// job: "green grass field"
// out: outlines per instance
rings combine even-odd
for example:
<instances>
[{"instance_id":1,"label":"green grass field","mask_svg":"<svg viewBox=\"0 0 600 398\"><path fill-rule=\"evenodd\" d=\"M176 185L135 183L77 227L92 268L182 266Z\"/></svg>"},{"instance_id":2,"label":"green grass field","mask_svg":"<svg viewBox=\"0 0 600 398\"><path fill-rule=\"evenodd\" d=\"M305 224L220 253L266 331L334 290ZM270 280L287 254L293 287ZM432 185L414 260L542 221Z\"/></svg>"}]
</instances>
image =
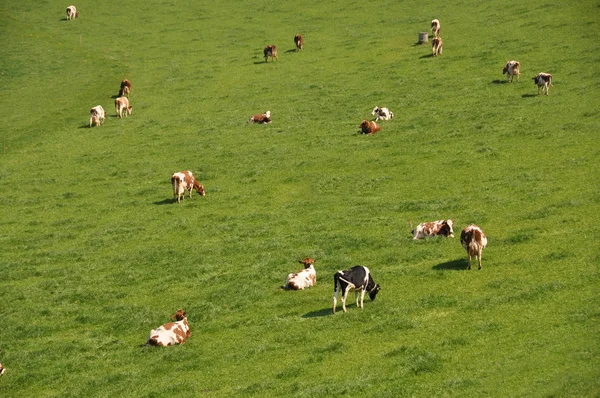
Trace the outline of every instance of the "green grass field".
<instances>
[{"instance_id":1,"label":"green grass field","mask_svg":"<svg viewBox=\"0 0 600 398\"><path fill-rule=\"evenodd\" d=\"M77 2L80 18L66 22L64 2L22 2L6 0L0 16L0 143L0 360L8 370L0 380L0 397L102 396L315 396L364 395L398 397L600 397L599 160L598 39L599 1L531 1L523 3L466 0L450 4L408 2L223 0L219 3L135 0L117 3ZM453 218L457 236L468 223L478 223L490 239L483 253L483 270L467 270L467 256L457 237L413 241L407 219L415 223ZM368 266L382 289L376 301L332 315L333 273L357 264ZM149 331L168 321L177 308L186 309L193 336L182 346L164 348L144 347ZM191 169L205 187L208 195L174 203L169 179L173 172ZM281 291L287 273L299 270L298 259L316 257L317 285L305 291ZM396 114L373 136L360 135L358 127L376 105L388 107ZM415 43L434 17L440 19L445 52L433 59L430 46ZM116 118L113 103L123 78L132 80L132 117ZM546 71L554 77L549 97L539 96L531 77ZM508 84L500 69L510 58L521 61L521 80ZM100 103L109 115L104 126L88 128L90 108ZM273 113L271 125L249 125L248 117L268 109ZM280 61L265 64L261 48L277 44ZM292 39L297 32L305 37L305 50L297 53Z\"/></svg>"}]
</instances>

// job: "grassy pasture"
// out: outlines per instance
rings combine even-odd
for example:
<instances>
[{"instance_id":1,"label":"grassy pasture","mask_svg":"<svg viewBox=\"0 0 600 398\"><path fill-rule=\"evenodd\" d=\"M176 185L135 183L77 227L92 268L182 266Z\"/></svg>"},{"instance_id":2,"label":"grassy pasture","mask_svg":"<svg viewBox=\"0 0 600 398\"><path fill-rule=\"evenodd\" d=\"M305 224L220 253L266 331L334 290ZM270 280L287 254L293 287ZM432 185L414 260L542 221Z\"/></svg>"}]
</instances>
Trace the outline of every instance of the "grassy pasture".
<instances>
[{"instance_id":1,"label":"grassy pasture","mask_svg":"<svg viewBox=\"0 0 600 398\"><path fill-rule=\"evenodd\" d=\"M80 19L65 21L66 3L4 1L0 18L0 117L3 121L0 162L0 359L9 370L0 380L0 396L230 396L332 396L356 394L402 396L600 396L598 247L599 147L598 52L600 2L533 1L506 6L505 2L463 0L454 4L340 1L222 1L218 3L166 1L105 4L77 2ZM457 238L411 241L407 219L417 222L454 218L456 231L475 221L489 237L481 271L466 271L466 255ZM361 311L351 304L348 313L331 315L332 273L357 264L368 265L383 291ZM167 321L178 307L187 310L193 334L185 345L161 350L142 346L150 330ZM169 179L173 172L190 168L206 187L208 196L173 204ZM318 285L300 293L278 289L304 256L316 257ZM358 135L358 126L375 105L389 107L396 115L373 137ZM445 53L434 59L429 46L417 45L418 32L427 30L432 18L440 19ZM131 79L133 116L119 121L112 105L122 78ZM522 80L507 85L500 69L509 58L521 61ZM554 75L549 97L539 96L531 78L543 70ZM90 108L101 103L109 115L104 126L87 129ZM246 124L249 115L270 109L274 123L264 126ZM279 47L279 61L265 65L261 49L272 42ZM305 50L296 54L292 38L297 32L305 36Z\"/></svg>"}]
</instances>

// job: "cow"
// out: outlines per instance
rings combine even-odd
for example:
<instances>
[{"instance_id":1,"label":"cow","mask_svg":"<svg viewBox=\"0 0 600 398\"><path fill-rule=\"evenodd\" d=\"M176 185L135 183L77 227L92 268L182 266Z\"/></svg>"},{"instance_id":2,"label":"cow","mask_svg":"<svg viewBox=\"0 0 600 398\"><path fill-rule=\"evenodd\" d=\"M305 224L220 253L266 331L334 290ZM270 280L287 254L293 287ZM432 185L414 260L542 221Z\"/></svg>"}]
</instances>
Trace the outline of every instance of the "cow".
<instances>
[{"instance_id":1,"label":"cow","mask_svg":"<svg viewBox=\"0 0 600 398\"><path fill-rule=\"evenodd\" d=\"M126 95L129 97L130 92L131 88L131 83L128 79L124 79L121 83L120 86L119 97L125 96Z\"/></svg>"},{"instance_id":2,"label":"cow","mask_svg":"<svg viewBox=\"0 0 600 398\"><path fill-rule=\"evenodd\" d=\"M437 19L433 19L431 22L431 30L434 37L438 37L440 33L440 21Z\"/></svg>"},{"instance_id":3,"label":"cow","mask_svg":"<svg viewBox=\"0 0 600 398\"><path fill-rule=\"evenodd\" d=\"M269 110L268 110L263 114L257 114L253 115L249 120L249 123L253 123L266 124L271 123L271 114Z\"/></svg>"},{"instance_id":4,"label":"cow","mask_svg":"<svg viewBox=\"0 0 600 398\"><path fill-rule=\"evenodd\" d=\"M543 87L545 91L545 95L548 96L548 92L549 86L553 86L552 83L552 75L548 73L542 72L538 73L533 79L536 84L537 84L538 88L538 95L540 95L540 89Z\"/></svg>"},{"instance_id":5,"label":"cow","mask_svg":"<svg viewBox=\"0 0 600 398\"><path fill-rule=\"evenodd\" d=\"M375 122L364 119L362 123L360 125L361 133L371 135L380 130L380 126Z\"/></svg>"},{"instance_id":6,"label":"cow","mask_svg":"<svg viewBox=\"0 0 600 398\"><path fill-rule=\"evenodd\" d=\"M186 189L189 193L190 200L192 197L192 190L196 190L196 192L202 196L205 196L205 191L203 186L194 177L192 172L188 170L175 173L172 175L171 182L173 189L173 194L177 199L178 204L184 198Z\"/></svg>"},{"instance_id":7,"label":"cow","mask_svg":"<svg viewBox=\"0 0 600 398\"><path fill-rule=\"evenodd\" d=\"M519 80L520 74L520 64L518 61L512 60L507 62L505 66L503 68L501 73L506 74L507 80L508 82L512 82L515 75L516 75L518 80Z\"/></svg>"},{"instance_id":8,"label":"cow","mask_svg":"<svg viewBox=\"0 0 600 398\"><path fill-rule=\"evenodd\" d=\"M295 273L291 273L287 276L285 284L283 288L287 290L303 290L308 287L314 286L316 283L316 272L313 264L317 260L308 257L298 262L304 265L304 269Z\"/></svg>"},{"instance_id":9,"label":"cow","mask_svg":"<svg viewBox=\"0 0 600 398\"><path fill-rule=\"evenodd\" d=\"M296 51L300 51L303 49L303 45L304 41L302 35L300 34L298 34L294 36L294 42L296 46Z\"/></svg>"},{"instance_id":10,"label":"cow","mask_svg":"<svg viewBox=\"0 0 600 398\"><path fill-rule=\"evenodd\" d=\"M66 10L67 20L71 20L75 18L78 18L79 14L79 13L74 5L71 5L66 8Z\"/></svg>"},{"instance_id":11,"label":"cow","mask_svg":"<svg viewBox=\"0 0 600 398\"><path fill-rule=\"evenodd\" d=\"M2 363L0 363L0 376L4 375L6 371L6 369Z\"/></svg>"},{"instance_id":12,"label":"cow","mask_svg":"<svg viewBox=\"0 0 600 398\"><path fill-rule=\"evenodd\" d=\"M90 122L89 127L91 128L94 124L97 126L101 125L104 121L106 117L106 113L101 105L99 105L92 108L91 107L90 114Z\"/></svg>"},{"instance_id":13,"label":"cow","mask_svg":"<svg viewBox=\"0 0 600 398\"><path fill-rule=\"evenodd\" d=\"M278 60L277 51L277 49L275 45L267 45L266 47L265 45L264 52L265 62L268 62L268 57L270 56L272 60L272 61L277 60Z\"/></svg>"},{"instance_id":14,"label":"cow","mask_svg":"<svg viewBox=\"0 0 600 398\"><path fill-rule=\"evenodd\" d=\"M434 56L441 55L443 50L443 42L441 36L437 36L432 39L432 55Z\"/></svg>"},{"instance_id":15,"label":"cow","mask_svg":"<svg viewBox=\"0 0 600 398\"><path fill-rule=\"evenodd\" d=\"M337 296L339 292L342 292L342 307L344 312L347 312L346 305L347 294L351 291L355 292L356 303L358 308L363 308L364 296L367 291L372 302L376 297L376 296L380 290L380 285L375 283L368 268L363 266L358 265L346 270L337 272L334 276L334 287L333 308L333 312L335 315L337 303ZM360 303L359 300L359 291L360 293Z\"/></svg>"},{"instance_id":16,"label":"cow","mask_svg":"<svg viewBox=\"0 0 600 398\"><path fill-rule=\"evenodd\" d=\"M470 271L471 267L471 260L473 256L478 260L478 269L482 269L482 261L481 257L483 248L487 247L487 239L481 228L474 224L470 224L462 230L460 239L462 245L468 253L468 257L469 261L468 268Z\"/></svg>"},{"instance_id":17,"label":"cow","mask_svg":"<svg viewBox=\"0 0 600 398\"><path fill-rule=\"evenodd\" d=\"M132 106L130 106L127 97L119 97L115 99L115 110L120 119L121 118L122 118L124 113L126 117L127 116L132 114Z\"/></svg>"},{"instance_id":18,"label":"cow","mask_svg":"<svg viewBox=\"0 0 600 398\"><path fill-rule=\"evenodd\" d=\"M186 317L186 313L180 309L178 309L171 319L175 321L164 324L158 328L150 331L150 334L146 344L154 346L170 346L185 343L186 339L190 337L191 333L189 325Z\"/></svg>"},{"instance_id":19,"label":"cow","mask_svg":"<svg viewBox=\"0 0 600 398\"><path fill-rule=\"evenodd\" d=\"M439 220L431 222L427 222L419 224L416 228L412 229L413 240L423 239L429 237L440 235L448 237L454 237L453 226L453 220L449 219L447 220ZM412 224L409 219L409 223L412 228Z\"/></svg>"},{"instance_id":20,"label":"cow","mask_svg":"<svg viewBox=\"0 0 600 398\"><path fill-rule=\"evenodd\" d=\"M391 120L394 116L394 114L387 108L380 108L377 106L372 110L372 115L376 115L376 121L380 120Z\"/></svg>"}]
</instances>

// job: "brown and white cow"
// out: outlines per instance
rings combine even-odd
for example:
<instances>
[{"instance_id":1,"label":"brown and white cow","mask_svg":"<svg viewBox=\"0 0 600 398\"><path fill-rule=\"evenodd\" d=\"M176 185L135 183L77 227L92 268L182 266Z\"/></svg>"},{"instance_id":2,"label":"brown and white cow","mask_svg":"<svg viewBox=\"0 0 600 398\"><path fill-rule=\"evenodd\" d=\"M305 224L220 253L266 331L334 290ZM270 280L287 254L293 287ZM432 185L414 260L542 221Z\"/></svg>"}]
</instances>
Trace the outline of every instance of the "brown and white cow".
<instances>
[{"instance_id":1,"label":"brown and white cow","mask_svg":"<svg viewBox=\"0 0 600 398\"><path fill-rule=\"evenodd\" d=\"M191 333L189 325L186 317L186 313L179 308L171 318L176 322L170 322L162 325L158 328L154 330L151 330L147 343L148 345L159 346L170 346L185 343L186 339L190 337Z\"/></svg>"},{"instance_id":2,"label":"brown and white cow","mask_svg":"<svg viewBox=\"0 0 600 398\"><path fill-rule=\"evenodd\" d=\"M304 265L304 269L295 273L291 273L287 276L285 284L283 288L287 290L303 290L316 284L316 271L313 264L317 260L308 257L298 262Z\"/></svg>"},{"instance_id":3,"label":"brown and white cow","mask_svg":"<svg viewBox=\"0 0 600 398\"><path fill-rule=\"evenodd\" d=\"M433 19L431 22L431 30L434 37L435 37L439 36L440 32L440 21L437 19Z\"/></svg>"},{"instance_id":4,"label":"brown and white cow","mask_svg":"<svg viewBox=\"0 0 600 398\"><path fill-rule=\"evenodd\" d=\"M66 10L67 20L71 20L78 17L79 15L79 13L74 5L71 5L66 8Z\"/></svg>"},{"instance_id":5,"label":"brown and white cow","mask_svg":"<svg viewBox=\"0 0 600 398\"><path fill-rule=\"evenodd\" d=\"M294 42L296 46L296 51L300 51L303 49L303 45L304 41L302 35L300 34L298 34L294 36Z\"/></svg>"},{"instance_id":6,"label":"brown and white cow","mask_svg":"<svg viewBox=\"0 0 600 398\"><path fill-rule=\"evenodd\" d=\"M115 110L120 119L121 118L122 118L124 113L126 117L127 116L132 114L132 106L129 105L129 102L127 97L119 97L115 99Z\"/></svg>"},{"instance_id":7,"label":"brown and white cow","mask_svg":"<svg viewBox=\"0 0 600 398\"><path fill-rule=\"evenodd\" d=\"M173 194L177 199L178 204L184 198L186 189L189 193L190 200L192 197L192 189L202 196L205 196L205 191L203 186L194 177L192 172L188 170L175 173L172 176L171 181L173 189Z\"/></svg>"},{"instance_id":8,"label":"brown and white cow","mask_svg":"<svg viewBox=\"0 0 600 398\"><path fill-rule=\"evenodd\" d=\"M121 83L120 86L119 97L125 96L125 95L129 96L131 88L131 83L128 79L124 79Z\"/></svg>"},{"instance_id":9,"label":"brown and white cow","mask_svg":"<svg viewBox=\"0 0 600 398\"><path fill-rule=\"evenodd\" d=\"M518 61L512 60L507 62L507 64L503 67L502 72L502 73L506 75L508 82L513 82L513 78L516 74L518 80L519 80L520 74L520 64Z\"/></svg>"},{"instance_id":10,"label":"brown and white cow","mask_svg":"<svg viewBox=\"0 0 600 398\"><path fill-rule=\"evenodd\" d=\"M474 224L470 224L462 230L460 239L462 245L468 253L469 262L468 269L471 270L471 260L474 256L478 261L479 264L478 269L482 269L482 251L487 245L487 239L481 228Z\"/></svg>"},{"instance_id":11,"label":"brown and white cow","mask_svg":"<svg viewBox=\"0 0 600 398\"><path fill-rule=\"evenodd\" d=\"M275 45L266 45L264 49L264 54L265 62L268 62L268 57L270 56L272 60L272 61L277 60L278 60L277 51L277 49Z\"/></svg>"},{"instance_id":12,"label":"brown and white cow","mask_svg":"<svg viewBox=\"0 0 600 398\"><path fill-rule=\"evenodd\" d=\"M101 105L99 105L92 108L91 107L90 114L90 122L89 127L91 128L94 124L97 126L101 125L104 121L106 117L106 113Z\"/></svg>"},{"instance_id":13,"label":"brown and white cow","mask_svg":"<svg viewBox=\"0 0 600 398\"><path fill-rule=\"evenodd\" d=\"M375 122L364 119L362 123L360 125L361 133L364 134L372 135L380 130L380 126Z\"/></svg>"},{"instance_id":14,"label":"brown and white cow","mask_svg":"<svg viewBox=\"0 0 600 398\"><path fill-rule=\"evenodd\" d=\"M446 220L439 220L431 222L427 222L419 224L416 228L412 229L413 240L423 239L427 237L431 237L439 235L449 237L454 237L453 226L453 220L450 219ZM409 219L409 225L410 223L412 228L412 224Z\"/></svg>"},{"instance_id":15,"label":"brown and white cow","mask_svg":"<svg viewBox=\"0 0 600 398\"><path fill-rule=\"evenodd\" d=\"M443 51L443 42L441 37L437 36L432 39L432 55L434 56L441 55Z\"/></svg>"},{"instance_id":16,"label":"brown and white cow","mask_svg":"<svg viewBox=\"0 0 600 398\"><path fill-rule=\"evenodd\" d=\"M263 114L256 114L252 116L249 120L249 123L253 123L266 124L271 123L271 114L269 110L268 110Z\"/></svg>"},{"instance_id":17,"label":"brown and white cow","mask_svg":"<svg viewBox=\"0 0 600 398\"><path fill-rule=\"evenodd\" d=\"M538 88L538 96L540 93L540 89L543 87L545 91L545 95L548 96L548 92L549 86L553 86L552 83L552 75L548 73L541 72L533 78L534 82L537 84Z\"/></svg>"}]
</instances>

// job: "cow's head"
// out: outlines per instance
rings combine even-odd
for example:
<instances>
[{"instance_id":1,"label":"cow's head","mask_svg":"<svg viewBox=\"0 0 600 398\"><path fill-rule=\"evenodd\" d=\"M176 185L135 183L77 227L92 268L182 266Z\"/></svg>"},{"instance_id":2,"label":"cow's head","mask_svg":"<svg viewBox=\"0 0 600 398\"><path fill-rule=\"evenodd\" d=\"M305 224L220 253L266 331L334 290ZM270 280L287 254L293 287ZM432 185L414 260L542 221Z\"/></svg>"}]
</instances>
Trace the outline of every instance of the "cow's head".
<instances>
[{"instance_id":1,"label":"cow's head","mask_svg":"<svg viewBox=\"0 0 600 398\"><path fill-rule=\"evenodd\" d=\"M265 113L265 115L268 119L269 117L270 119L271 113L268 109Z\"/></svg>"},{"instance_id":2,"label":"cow's head","mask_svg":"<svg viewBox=\"0 0 600 398\"><path fill-rule=\"evenodd\" d=\"M196 183L194 186L194 188L198 194L202 195L200 196L205 196L205 190L203 186L203 185Z\"/></svg>"},{"instance_id":3,"label":"cow's head","mask_svg":"<svg viewBox=\"0 0 600 398\"><path fill-rule=\"evenodd\" d=\"M376 297L376 296L380 290L381 289L379 284L376 284L373 289L372 288L369 292L369 296L372 302L373 301L374 301Z\"/></svg>"},{"instance_id":4,"label":"cow's head","mask_svg":"<svg viewBox=\"0 0 600 398\"><path fill-rule=\"evenodd\" d=\"M381 111L381 109L378 106L374 107L374 108L372 112L372 115L375 115L380 113Z\"/></svg>"},{"instance_id":5,"label":"cow's head","mask_svg":"<svg viewBox=\"0 0 600 398\"><path fill-rule=\"evenodd\" d=\"M305 269L310 267L316 260L317 259L312 259L308 257L307 257L302 260L299 261L299 263L303 264Z\"/></svg>"},{"instance_id":6,"label":"cow's head","mask_svg":"<svg viewBox=\"0 0 600 398\"><path fill-rule=\"evenodd\" d=\"M363 121L359 127L362 129L368 128L369 124L369 123L366 119L364 120Z\"/></svg>"},{"instance_id":7,"label":"cow's head","mask_svg":"<svg viewBox=\"0 0 600 398\"><path fill-rule=\"evenodd\" d=\"M179 308L173 316L172 315L172 320L180 321L184 319L185 319L186 315L186 312L185 312L180 309Z\"/></svg>"},{"instance_id":8,"label":"cow's head","mask_svg":"<svg viewBox=\"0 0 600 398\"><path fill-rule=\"evenodd\" d=\"M443 222L442 226L439 231L439 234L450 237L454 238L453 225L453 220L449 219Z\"/></svg>"}]
</instances>

